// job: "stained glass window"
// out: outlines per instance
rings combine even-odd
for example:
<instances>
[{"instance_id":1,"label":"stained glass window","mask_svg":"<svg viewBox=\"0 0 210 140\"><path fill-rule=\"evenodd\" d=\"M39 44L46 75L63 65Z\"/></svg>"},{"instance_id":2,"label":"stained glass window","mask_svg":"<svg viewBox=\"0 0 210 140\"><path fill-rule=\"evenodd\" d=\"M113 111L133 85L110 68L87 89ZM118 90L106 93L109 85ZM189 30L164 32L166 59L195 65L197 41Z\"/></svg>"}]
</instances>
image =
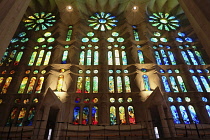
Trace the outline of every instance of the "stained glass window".
<instances>
[{"instance_id":1,"label":"stained glass window","mask_svg":"<svg viewBox=\"0 0 210 140\"><path fill-rule=\"evenodd\" d=\"M119 112L120 124L126 124L125 112L125 108L122 106L119 107Z\"/></svg>"},{"instance_id":2,"label":"stained glass window","mask_svg":"<svg viewBox=\"0 0 210 140\"><path fill-rule=\"evenodd\" d=\"M133 26L133 33L135 41L140 41L140 40L137 28L136 26Z\"/></svg>"},{"instance_id":3,"label":"stained glass window","mask_svg":"<svg viewBox=\"0 0 210 140\"><path fill-rule=\"evenodd\" d=\"M179 116L176 108L173 104L170 108L171 108L171 110L173 118L175 124L180 124Z\"/></svg>"},{"instance_id":4,"label":"stained glass window","mask_svg":"<svg viewBox=\"0 0 210 140\"><path fill-rule=\"evenodd\" d=\"M182 91L183 92L187 92L187 90L183 80L181 76L177 76L177 79L179 84Z\"/></svg>"},{"instance_id":5,"label":"stained glass window","mask_svg":"<svg viewBox=\"0 0 210 140\"><path fill-rule=\"evenodd\" d=\"M174 56L172 52L170 51L168 51L168 55L172 65L176 65L176 61Z\"/></svg>"},{"instance_id":6,"label":"stained glass window","mask_svg":"<svg viewBox=\"0 0 210 140\"><path fill-rule=\"evenodd\" d=\"M119 76L117 76L117 91L118 93L122 93L123 92L122 85L122 78Z\"/></svg>"},{"instance_id":7,"label":"stained glass window","mask_svg":"<svg viewBox=\"0 0 210 140\"><path fill-rule=\"evenodd\" d=\"M14 63L14 65L18 65L22 57L23 53L24 52L19 52Z\"/></svg>"},{"instance_id":8,"label":"stained glass window","mask_svg":"<svg viewBox=\"0 0 210 140\"><path fill-rule=\"evenodd\" d=\"M182 118L185 124L190 124L190 119L189 121L188 115L184 106L179 106L180 111L182 116Z\"/></svg>"},{"instance_id":9,"label":"stained glass window","mask_svg":"<svg viewBox=\"0 0 210 140\"><path fill-rule=\"evenodd\" d=\"M98 51L94 51L94 65L98 65L99 55Z\"/></svg>"},{"instance_id":10,"label":"stained glass window","mask_svg":"<svg viewBox=\"0 0 210 140\"><path fill-rule=\"evenodd\" d=\"M162 76L162 80L164 87L165 91L167 92L171 92L167 78L164 76Z\"/></svg>"},{"instance_id":11,"label":"stained glass window","mask_svg":"<svg viewBox=\"0 0 210 140\"><path fill-rule=\"evenodd\" d=\"M80 58L79 65L84 65L85 53L83 50L80 54Z\"/></svg>"},{"instance_id":12,"label":"stained glass window","mask_svg":"<svg viewBox=\"0 0 210 140\"><path fill-rule=\"evenodd\" d=\"M83 125L87 125L89 120L88 117L89 119L89 108L88 107L84 107L83 110L82 119L82 123Z\"/></svg>"},{"instance_id":13,"label":"stained glass window","mask_svg":"<svg viewBox=\"0 0 210 140\"><path fill-rule=\"evenodd\" d=\"M77 88L76 93L82 93L82 84L83 78L82 77L78 77L77 84Z\"/></svg>"},{"instance_id":14,"label":"stained glass window","mask_svg":"<svg viewBox=\"0 0 210 140\"><path fill-rule=\"evenodd\" d=\"M129 121L130 124L135 124L135 119L134 110L133 106L128 106L128 109Z\"/></svg>"},{"instance_id":15,"label":"stained glass window","mask_svg":"<svg viewBox=\"0 0 210 140\"><path fill-rule=\"evenodd\" d=\"M4 77L0 77L0 88L1 86L1 85L4 79Z\"/></svg>"},{"instance_id":16,"label":"stained glass window","mask_svg":"<svg viewBox=\"0 0 210 140\"><path fill-rule=\"evenodd\" d=\"M115 50L115 63L116 65L120 65L119 50Z\"/></svg>"},{"instance_id":17,"label":"stained glass window","mask_svg":"<svg viewBox=\"0 0 210 140\"><path fill-rule=\"evenodd\" d=\"M113 62L112 51L108 51L108 65L113 65Z\"/></svg>"},{"instance_id":18,"label":"stained glass window","mask_svg":"<svg viewBox=\"0 0 210 140\"><path fill-rule=\"evenodd\" d=\"M8 77L6 80L6 81L2 89L2 92L1 93L5 94L6 93L9 86L12 80L12 77Z\"/></svg>"},{"instance_id":19,"label":"stained glass window","mask_svg":"<svg viewBox=\"0 0 210 140\"><path fill-rule=\"evenodd\" d=\"M28 126L32 126L34 118L36 111L35 107L31 107L33 108L30 108L26 122L26 124L24 125Z\"/></svg>"},{"instance_id":20,"label":"stained glass window","mask_svg":"<svg viewBox=\"0 0 210 140\"><path fill-rule=\"evenodd\" d=\"M79 124L80 114L80 107L76 107L74 108L73 119L73 124Z\"/></svg>"},{"instance_id":21,"label":"stained glass window","mask_svg":"<svg viewBox=\"0 0 210 140\"><path fill-rule=\"evenodd\" d=\"M58 78L57 84L56 91L61 92L62 90L64 80L64 76L62 75L61 74Z\"/></svg>"},{"instance_id":22,"label":"stained glass window","mask_svg":"<svg viewBox=\"0 0 210 140\"><path fill-rule=\"evenodd\" d=\"M45 57L44 64L42 65L48 65L50 60L51 55L51 51L48 51Z\"/></svg>"},{"instance_id":23,"label":"stained glass window","mask_svg":"<svg viewBox=\"0 0 210 140\"><path fill-rule=\"evenodd\" d=\"M160 52L162 56L163 61L165 65L169 65L169 62L166 54L164 50L162 49L161 48Z\"/></svg>"},{"instance_id":24,"label":"stained glass window","mask_svg":"<svg viewBox=\"0 0 210 140\"><path fill-rule=\"evenodd\" d=\"M24 77L20 86L18 93L24 93L25 88L28 80L28 77Z\"/></svg>"},{"instance_id":25,"label":"stained glass window","mask_svg":"<svg viewBox=\"0 0 210 140\"><path fill-rule=\"evenodd\" d=\"M144 60L143 53L141 50L139 50L137 51L140 64L144 64Z\"/></svg>"},{"instance_id":26,"label":"stained glass window","mask_svg":"<svg viewBox=\"0 0 210 140\"><path fill-rule=\"evenodd\" d=\"M162 65L161 59L158 51L154 51L156 62L158 65Z\"/></svg>"},{"instance_id":27,"label":"stained glass window","mask_svg":"<svg viewBox=\"0 0 210 140\"><path fill-rule=\"evenodd\" d=\"M193 51L187 50L188 53L190 57L193 64L194 65L198 65L198 63L192 52Z\"/></svg>"},{"instance_id":28,"label":"stained glass window","mask_svg":"<svg viewBox=\"0 0 210 140\"><path fill-rule=\"evenodd\" d=\"M109 91L110 93L114 93L114 77L113 76L109 76Z\"/></svg>"},{"instance_id":29,"label":"stained glass window","mask_svg":"<svg viewBox=\"0 0 210 140\"><path fill-rule=\"evenodd\" d=\"M40 66L42 61L43 55L44 57L44 52L46 51L42 50L41 50L38 57L37 61L36 66Z\"/></svg>"},{"instance_id":30,"label":"stained glass window","mask_svg":"<svg viewBox=\"0 0 210 140\"><path fill-rule=\"evenodd\" d=\"M33 66L37 53L38 52L33 52L32 54L28 65L31 66Z\"/></svg>"},{"instance_id":31,"label":"stained glass window","mask_svg":"<svg viewBox=\"0 0 210 140\"><path fill-rule=\"evenodd\" d=\"M98 93L98 78L99 77L95 76L93 78L93 93Z\"/></svg>"},{"instance_id":32,"label":"stained glass window","mask_svg":"<svg viewBox=\"0 0 210 140\"><path fill-rule=\"evenodd\" d=\"M207 92L210 92L210 87L205 77L204 76L200 76L200 78Z\"/></svg>"},{"instance_id":33,"label":"stained glass window","mask_svg":"<svg viewBox=\"0 0 210 140\"><path fill-rule=\"evenodd\" d=\"M98 123L98 107L94 106L92 109L92 125L97 125Z\"/></svg>"},{"instance_id":34,"label":"stained glass window","mask_svg":"<svg viewBox=\"0 0 210 140\"><path fill-rule=\"evenodd\" d=\"M128 76L126 76L124 77L125 83L125 87L126 93L130 93L131 91L130 84L130 80Z\"/></svg>"},{"instance_id":35,"label":"stained glass window","mask_svg":"<svg viewBox=\"0 0 210 140\"><path fill-rule=\"evenodd\" d=\"M6 126L11 126L17 114L18 108L16 107L12 109L8 120L6 124Z\"/></svg>"},{"instance_id":36,"label":"stained glass window","mask_svg":"<svg viewBox=\"0 0 210 140\"><path fill-rule=\"evenodd\" d=\"M40 77L38 81L35 93L41 93L42 86L44 81L44 77Z\"/></svg>"},{"instance_id":37,"label":"stained glass window","mask_svg":"<svg viewBox=\"0 0 210 140\"><path fill-rule=\"evenodd\" d=\"M147 75L144 75L142 76L143 78L144 87L146 91L150 91L151 90L150 87L149 80Z\"/></svg>"},{"instance_id":38,"label":"stained glass window","mask_svg":"<svg viewBox=\"0 0 210 140\"><path fill-rule=\"evenodd\" d=\"M176 82L174 77L172 76L169 77L171 84L172 88L174 92L179 92L179 90Z\"/></svg>"},{"instance_id":39,"label":"stained glass window","mask_svg":"<svg viewBox=\"0 0 210 140\"><path fill-rule=\"evenodd\" d=\"M21 108L18 118L16 124L16 126L23 126L23 120L26 114L26 108Z\"/></svg>"},{"instance_id":40,"label":"stained glass window","mask_svg":"<svg viewBox=\"0 0 210 140\"><path fill-rule=\"evenodd\" d=\"M90 77L86 77L85 80L85 93L90 93Z\"/></svg>"},{"instance_id":41,"label":"stained glass window","mask_svg":"<svg viewBox=\"0 0 210 140\"><path fill-rule=\"evenodd\" d=\"M126 52L124 51L122 51L122 63L123 65L127 65L127 61Z\"/></svg>"},{"instance_id":42,"label":"stained glass window","mask_svg":"<svg viewBox=\"0 0 210 140\"><path fill-rule=\"evenodd\" d=\"M206 105L205 107L206 107L207 112L210 118L210 105Z\"/></svg>"},{"instance_id":43,"label":"stained glass window","mask_svg":"<svg viewBox=\"0 0 210 140\"><path fill-rule=\"evenodd\" d=\"M191 64L185 51L181 51L181 53L185 62L187 65L191 65Z\"/></svg>"},{"instance_id":44,"label":"stained glass window","mask_svg":"<svg viewBox=\"0 0 210 140\"><path fill-rule=\"evenodd\" d=\"M195 51L195 55L196 55L201 65L205 65L205 63L200 53L201 52Z\"/></svg>"},{"instance_id":45,"label":"stained glass window","mask_svg":"<svg viewBox=\"0 0 210 140\"><path fill-rule=\"evenodd\" d=\"M203 92L203 90L197 77L196 76L192 76L192 78L195 84L198 91L199 92Z\"/></svg>"},{"instance_id":46,"label":"stained glass window","mask_svg":"<svg viewBox=\"0 0 210 140\"><path fill-rule=\"evenodd\" d=\"M197 115L193 106L191 105L189 105L188 108L190 112L192 119L194 122L195 123L197 123L198 125L199 121Z\"/></svg>"},{"instance_id":47,"label":"stained glass window","mask_svg":"<svg viewBox=\"0 0 210 140\"><path fill-rule=\"evenodd\" d=\"M110 124L112 125L116 125L116 108L113 106L111 106L110 109Z\"/></svg>"},{"instance_id":48,"label":"stained glass window","mask_svg":"<svg viewBox=\"0 0 210 140\"><path fill-rule=\"evenodd\" d=\"M87 65L91 65L91 50L87 50Z\"/></svg>"},{"instance_id":49,"label":"stained glass window","mask_svg":"<svg viewBox=\"0 0 210 140\"><path fill-rule=\"evenodd\" d=\"M70 26L69 26L67 34L66 41L70 41L71 40L72 32L72 28L74 27Z\"/></svg>"}]
</instances>

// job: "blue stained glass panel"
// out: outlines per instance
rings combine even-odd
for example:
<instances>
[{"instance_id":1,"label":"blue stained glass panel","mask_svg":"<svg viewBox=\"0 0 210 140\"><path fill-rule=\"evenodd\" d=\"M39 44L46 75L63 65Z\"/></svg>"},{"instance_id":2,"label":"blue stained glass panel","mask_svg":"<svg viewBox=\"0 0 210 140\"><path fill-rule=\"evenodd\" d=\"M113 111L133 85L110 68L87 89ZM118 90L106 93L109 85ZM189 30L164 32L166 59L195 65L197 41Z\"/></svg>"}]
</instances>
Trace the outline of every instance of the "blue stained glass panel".
<instances>
[{"instance_id":1,"label":"blue stained glass panel","mask_svg":"<svg viewBox=\"0 0 210 140\"><path fill-rule=\"evenodd\" d=\"M166 54L164 50L161 49L160 52L161 54L165 65L169 65L169 62Z\"/></svg>"},{"instance_id":2,"label":"blue stained glass panel","mask_svg":"<svg viewBox=\"0 0 210 140\"><path fill-rule=\"evenodd\" d=\"M143 54L141 50L136 51L138 52L138 55L140 64L144 64L144 59Z\"/></svg>"},{"instance_id":3,"label":"blue stained glass panel","mask_svg":"<svg viewBox=\"0 0 210 140\"><path fill-rule=\"evenodd\" d=\"M156 62L158 65L162 65L161 59L158 51L154 51L155 55Z\"/></svg>"},{"instance_id":4,"label":"blue stained glass panel","mask_svg":"<svg viewBox=\"0 0 210 140\"><path fill-rule=\"evenodd\" d=\"M187 92L187 90L183 80L181 76L177 76L177 79L179 84L182 91L183 92Z\"/></svg>"},{"instance_id":5,"label":"blue stained glass panel","mask_svg":"<svg viewBox=\"0 0 210 140\"><path fill-rule=\"evenodd\" d=\"M209 116L210 118L210 106L208 105L206 105L206 109Z\"/></svg>"},{"instance_id":6,"label":"blue stained glass panel","mask_svg":"<svg viewBox=\"0 0 210 140\"><path fill-rule=\"evenodd\" d=\"M89 112L89 108L88 107L84 107L83 109L82 122L83 125L87 125L88 124Z\"/></svg>"},{"instance_id":7,"label":"blue stained glass panel","mask_svg":"<svg viewBox=\"0 0 210 140\"><path fill-rule=\"evenodd\" d=\"M110 109L110 124L112 125L116 125L116 108L113 106L111 106Z\"/></svg>"},{"instance_id":8,"label":"blue stained glass panel","mask_svg":"<svg viewBox=\"0 0 210 140\"><path fill-rule=\"evenodd\" d=\"M208 99L206 97L202 97L202 101L204 102L208 102Z\"/></svg>"},{"instance_id":9,"label":"blue stained glass panel","mask_svg":"<svg viewBox=\"0 0 210 140\"><path fill-rule=\"evenodd\" d=\"M79 120L80 112L80 107L75 107L74 109L73 120L73 124L79 124Z\"/></svg>"},{"instance_id":10,"label":"blue stained glass panel","mask_svg":"<svg viewBox=\"0 0 210 140\"><path fill-rule=\"evenodd\" d=\"M181 51L181 53L185 62L187 65L191 65L191 64L185 51Z\"/></svg>"},{"instance_id":11,"label":"blue stained glass panel","mask_svg":"<svg viewBox=\"0 0 210 140\"><path fill-rule=\"evenodd\" d=\"M123 65L127 65L127 61L126 52L124 51L122 51L122 61Z\"/></svg>"},{"instance_id":12,"label":"blue stained glass panel","mask_svg":"<svg viewBox=\"0 0 210 140\"><path fill-rule=\"evenodd\" d=\"M196 55L201 65L205 65L205 63L200 53L201 52L195 51L195 55Z\"/></svg>"},{"instance_id":13,"label":"blue stained glass panel","mask_svg":"<svg viewBox=\"0 0 210 140\"><path fill-rule=\"evenodd\" d=\"M184 106L179 106L180 111L182 116L182 118L185 124L190 124L190 119L189 121L188 115Z\"/></svg>"},{"instance_id":14,"label":"blue stained glass panel","mask_svg":"<svg viewBox=\"0 0 210 140\"><path fill-rule=\"evenodd\" d=\"M168 51L168 55L172 65L176 65L176 61L174 56L172 52L170 51Z\"/></svg>"},{"instance_id":15,"label":"blue stained glass panel","mask_svg":"<svg viewBox=\"0 0 210 140\"><path fill-rule=\"evenodd\" d=\"M168 97L168 101L171 102L173 102L173 98L172 97Z\"/></svg>"},{"instance_id":16,"label":"blue stained glass panel","mask_svg":"<svg viewBox=\"0 0 210 140\"><path fill-rule=\"evenodd\" d=\"M197 77L196 76L192 76L192 78L195 84L198 91L199 92L203 92L203 90Z\"/></svg>"},{"instance_id":17,"label":"blue stained glass panel","mask_svg":"<svg viewBox=\"0 0 210 140\"><path fill-rule=\"evenodd\" d=\"M143 75L142 78L143 76L144 87L146 91L150 91L151 90L150 87L149 80L147 75Z\"/></svg>"},{"instance_id":18,"label":"blue stained glass panel","mask_svg":"<svg viewBox=\"0 0 210 140\"><path fill-rule=\"evenodd\" d=\"M167 78L164 76L162 76L162 79L165 91L167 92L171 92L168 82Z\"/></svg>"},{"instance_id":19,"label":"blue stained glass panel","mask_svg":"<svg viewBox=\"0 0 210 140\"><path fill-rule=\"evenodd\" d=\"M200 78L207 92L210 92L210 87L205 77L204 76L200 76Z\"/></svg>"},{"instance_id":20,"label":"blue stained glass panel","mask_svg":"<svg viewBox=\"0 0 210 140\"><path fill-rule=\"evenodd\" d=\"M171 84L172 88L174 92L179 92L179 90L176 82L174 77L172 76L169 77Z\"/></svg>"},{"instance_id":21,"label":"blue stained glass panel","mask_svg":"<svg viewBox=\"0 0 210 140\"><path fill-rule=\"evenodd\" d=\"M170 108L171 108L171 110L173 118L175 124L180 124L182 122L180 122L178 113L176 108L173 104Z\"/></svg>"},{"instance_id":22,"label":"blue stained glass panel","mask_svg":"<svg viewBox=\"0 0 210 140\"><path fill-rule=\"evenodd\" d=\"M193 64L194 65L198 65L198 63L193 54L192 51L188 50L187 51L190 57Z\"/></svg>"},{"instance_id":23,"label":"blue stained glass panel","mask_svg":"<svg viewBox=\"0 0 210 140\"><path fill-rule=\"evenodd\" d=\"M84 61L85 57L84 58L85 52L83 50L80 54L80 58L79 65L84 65Z\"/></svg>"},{"instance_id":24,"label":"blue stained glass panel","mask_svg":"<svg viewBox=\"0 0 210 140\"><path fill-rule=\"evenodd\" d=\"M192 119L194 122L194 123L198 124L199 122L196 112L193 106L191 105L189 105L188 108L190 112Z\"/></svg>"}]
</instances>

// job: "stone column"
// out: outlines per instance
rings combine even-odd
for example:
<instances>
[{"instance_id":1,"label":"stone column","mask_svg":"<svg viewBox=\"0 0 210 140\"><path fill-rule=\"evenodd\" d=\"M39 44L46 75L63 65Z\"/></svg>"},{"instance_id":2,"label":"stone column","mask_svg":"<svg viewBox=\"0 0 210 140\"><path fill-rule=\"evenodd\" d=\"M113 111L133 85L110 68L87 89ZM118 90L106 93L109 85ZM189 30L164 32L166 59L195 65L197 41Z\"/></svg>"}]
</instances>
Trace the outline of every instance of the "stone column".
<instances>
[{"instance_id":1,"label":"stone column","mask_svg":"<svg viewBox=\"0 0 210 140\"><path fill-rule=\"evenodd\" d=\"M190 22L198 37L206 51L206 52L210 52L210 32L210 20L209 16L210 12L209 9L210 5L210 1L208 0L202 0L202 2L199 1L201 0L179 0L179 2ZM210 57L210 53L207 53L209 57Z\"/></svg>"},{"instance_id":2,"label":"stone column","mask_svg":"<svg viewBox=\"0 0 210 140\"><path fill-rule=\"evenodd\" d=\"M1 0L0 3L0 40L0 57L1 59L6 49L9 44L9 43L15 32L23 16L31 0Z\"/></svg>"},{"instance_id":3,"label":"stone column","mask_svg":"<svg viewBox=\"0 0 210 140\"><path fill-rule=\"evenodd\" d=\"M158 109L161 121L163 131L164 135L164 138L169 138L170 136L171 138L170 133L167 122L164 110L163 111L163 106L162 105L158 105Z\"/></svg>"}]
</instances>

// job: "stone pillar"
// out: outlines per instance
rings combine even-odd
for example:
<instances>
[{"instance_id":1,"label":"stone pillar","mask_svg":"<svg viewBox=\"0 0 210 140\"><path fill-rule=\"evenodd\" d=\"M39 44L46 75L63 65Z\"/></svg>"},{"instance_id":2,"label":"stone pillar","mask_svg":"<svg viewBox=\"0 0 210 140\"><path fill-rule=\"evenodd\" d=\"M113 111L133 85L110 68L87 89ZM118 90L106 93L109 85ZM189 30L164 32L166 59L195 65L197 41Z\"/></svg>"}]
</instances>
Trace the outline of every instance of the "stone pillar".
<instances>
[{"instance_id":1,"label":"stone pillar","mask_svg":"<svg viewBox=\"0 0 210 140\"><path fill-rule=\"evenodd\" d=\"M171 138L170 133L167 122L164 110L163 111L163 106L162 105L158 105L158 109L161 121L163 131L164 135L164 138L169 138L170 136Z\"/></svg>"},{"instance_id":2,"label":"stone pillar","mask_svg":"<svg viewBox=\"0 0 210 140\"><path fill-rule=\"evenodd\" d=\"M190 22L198 37L206 51L206 52L210 52L210 32L210 20L209 16L210 12L209 10L210 4L209 0L202 0L202 2L199 1L201 0L179 0L179 2L181 6L185 12L185 14ZM210 53L207 53L209 57L210 57Z\"/></svg>"},{"instance_id":3,"label":"stone pillar","mask_svg":"<svg viewBox=\"0 0 210 140\"><path fill-rule=\"evenodd\" d=\"M0 3L0 40L0 57L1 59L6 49L9 44L9 43L15 32L23 16L31 0L1 0Z\"/></svg>"}]
</instances>

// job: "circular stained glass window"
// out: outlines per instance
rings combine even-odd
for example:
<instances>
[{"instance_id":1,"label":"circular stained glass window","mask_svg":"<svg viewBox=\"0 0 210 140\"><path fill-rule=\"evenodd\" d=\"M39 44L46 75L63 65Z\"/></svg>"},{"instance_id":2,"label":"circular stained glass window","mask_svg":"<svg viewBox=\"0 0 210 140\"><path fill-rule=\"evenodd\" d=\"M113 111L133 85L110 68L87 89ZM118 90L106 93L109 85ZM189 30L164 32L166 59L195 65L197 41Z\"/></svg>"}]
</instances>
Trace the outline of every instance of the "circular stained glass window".
<instances>
[{"instance_id":1,"label":"circular stained glass window","mask_svg":"<svg viewBox=\"0 0 210 140\"><path fill-rule=\"evenodd\" d=\"M168 97L168 101L171 102L173 102L174 101L172 97Z\"/></svg>"},{"instance_id":2,"label":"circular stained glass window","mask_svg":"<svg viewBox=\"0 0 210 140\"><path fill-rule=\"evenodd\" d=\"M28 38L22 38L21 41L23 43L28 41L30 39Z\"/></svg>"},{"instance_id":3,"label":"circular stained glass window","mask_svg":"<svg viewBox=\"0 0 210 140\"><path fill-rule=\"evenodd\" d=\"M82 38L82 42L88 42L89 40L89 38Z\"/></svg>"},{"instance_id":4,"label":"circular stained glass window","mask_svg":"<svg viewBox=\"0 0 210 140\"><path fill-rule=\"evenodd\" d=\"M24 32L20 32L22 33L18 33L20 34L17 36L22 37L26 36L26 33Z\"/></svg>"},{"instance_id":5,"label":"circular stained glass window","mask_svg":"<svg viewBox=\"0 0 210 140\"><path fill-rule=\"evenodd\" d=\"M123 98L119 98L118 101L119 103L123 103Z\"/></svg>"},{"instance_id":6,"label":"circular stained glass window","mask_svg":"<svg viewBox=\"0 0 210 140\"><path fill-rule=\"evenodd\" d=\"M121 70L116 70L116 73L121 73Z\"/></svg>"},{"instance_id":7,"label":"circular stained glass window","mask_svg":"<svg viewBox=\"0 0 210 140\"><path fill-rule=\"evenodd\" d=\"M97 38L92 38L91 41L94 42L98 42L100 40Z\"/></svg>"},{"instance_id":8,"label":"circular stained glass window","mask_svg":"<svg viewBox=\"0 0 210 140\"><path fill-rule=\"evenodd\" d=\"M167 71L168 73L172 73L174 72L170 69L168 69Z\"/></svg>"},{"instance_id":9,"label":"circular stained glass window","mask_svg":"<svg viewBox=\"0 0 210 140\"><path fill-rule=\"evenodd\" d=\"M113 31L112 36L117 36L115 37L119 36L119 33L118 32L114 32Z\"/></svg>"},{"instance_id":10,"label":"circular stained glass window","mask_svg":"<svg viewBox=\"0 0 210 140\"><path fill-rule=\"evenodd\" d=\"M90 70L86 70L86 73L89 74L92 72Z\"/></svg>"},{"instance_id":11,"label":"circular stained glass window","mask_svg":"<svg viewBox=\"0 0 210 140\"><path fill-rule=\"evenodd\" d=\"M157 32L154 32L154 36L159 36L157 37L161 36L161 33Z\"/></svg>"},{"instance_id":12,"label":"circular stained glass window","mask_svg":"<svg viewBox=\"0 0 210 140\"><path fill-rule=\"evenodd\" d=\"M202 101L204 102L208 102L208 99L206 97L202 97Z\"/></svg>"},{"instance_id":13,"label":"circular stained glass window","mask_svg":"<svg viewBox=\"0 0 210 140\"><path fill-rule=\"evenodd\" d=\"M182 99L179 97L177 97L177 102L182 102Z\"/></svg>"},{"instance_id":14,"label":"circular stained glass window","mask_svg":"<svg viewBox=\"0 0 210 140\"><path fill-rule=\"evenodd\" d=\"M45 41L45 38L38 38L37 41L38 42L40 43Z\"/></svg>"},{"instance_id":15,"label":"circular stained glass window","mask_svg":"<svg viewBox=\"0 0 210 140\"><path fill-rule=\"evenodd\" d=\"M166 72L162 69L158 70L161 72L159 73L164 73Z\"/></svg>"},{"instance_id":16,"label":"circular stained glass window","mask_svg":"<svg viewBox=\"0 0 210 140\"><path fill-rule=\"evenodd\" d=\"M34 70L33 74L38 74L39 71L38 70Z\"/></svg>"},{"instance_id":17,"label":"circular stained glass window","mask_svg":"<svg viewBox=\"0 0 210 140\"><path fill-rule=\"evenodd\" d=\"M199 73L203 73L201 69L197 69L198 74Z\"/></svg>"},{"instance_id":18,"label":"circular stained glass window","mask_svg":"<svg viewBox=\"0 0 210 140\"><path fill-rule=\"evenodd\" d=\"M160 38L160 41L165 42L169 41L165 38Z\"/></svg>"},{"instance_id":19,"label":"circular stained glass window","mask_svg":"<svg viewBox=\"0 0 210 140\"><path fill-rule=\"evenodd\" d=\"M50 43L56 41L54 40L56 39L51 37L47 39L47 43L48 41Z\"/></svg>"},{"instance_id":20,"label":"circular stained glass window","mask_svg":"<svg viewBox=\"0 0 210 140\"><path fill-rule=\"evenodd\" d=\"M128 73L128 70L124 70L124 73Z\"/></svg>"},{"instance_id":21,"label":"circular stained glass window","mask_svg":"<svg viewBox=\"0 0 210 140\"><path fill-rule=\"evenodd\" d=\"M150 40L153 42L158 42L158 39L156 38L151 38Z\"/></svg>"},{"instance_id":22,"label":"circular stained glass window","mask_svg":"<svg viewBox=\"0 0 210 140\"><path fill-rule=\"evenodd\" d=\"M94 70L94 73L97 74L98 72L98 70Z\"/></svg>"},{"instance_id":23,"label":"circular stained glass window","mask_svg":"<svg viewBox=\"0 0 210 140\"><path fill-rule=\"evenodd\" d=\"M46 37L48 37L52 35L52 33L51 32L47 32L43 35Z\"/></svg>"},{"instance_id":24,"label":"circular stained glass window","mask_svg":"<svg viewBox=\"0 0 210 140\"><path fill-rule=\"evenodd\" d=\"M132 98L129 97L127 100L127 102L131 103L132 102Z\"/></svg>"},{"instance_id":25,"label":"circular stained glass window","mask_svg":"<svg viewBox=\"0 0 210 140\"><path fill-rule=\"evenodd\" d=\"M110 37L106 40L109 42L114 42L116 40L114 38Z\"/></svg>"},{"instance_id":26,"label":"circular stained glass window","mask_svg":"<svg viewBox=\"0 0 210 140\"><path fill-rule=\"evenodd\" d=\"M80 70L77 72L82 73L83 73L83 70Z\"/></svg>"},{"instance_id":27,"label":"circular stained glass window","mask_svg":"<svg viewBox=\"0 0 210 140\"><path fill-rule=\"evenodd\" d=\"M89 32L88 31L87 36L91 37L95 35L94 34L93 32Z\"/></svg>"},{"instance_id":28,"label":"circular stained glass window","mask_svg":"<svg viewBox=\"0 0 210 140\"><path fill-rule=\"evenodd\" d=\"M34 98L33 101L33 103L38 103L38 101L39 103L38 98Z\"/></svg>"},{"instance_id":29,"label":"circular stained glass window","mask_svg":"<svg viewBox=\"0 0 210 140\"><path fill-rule=\"evenodd\" d=\"M109 73L113 73L113 70L109 70Z\"/></svg>"},{"instance_id":30,"label":"circular stained glass window","mask_svg":"<svg viewBox=\"0 0 210 140\"><path fill-rule=\"evenodd\" d=\"M26 70L25 73L28 74L30 73L30 70Z\"/></svg>"},{"instance_id":31,"label":"circular stained glass window","mask_svg":"<svg viewBox=\"0 0 210 140\"><path fill-rule=\"evenodd\" d=\"M115 102L115 99L114 98L110 98L110 102L113 103Z\"/></svg>"},{"instance_id":32,"label":"circular stained glass window","mask_svg":"<svg viewBox=\"0 0 210 140\"><path fill-rule=\"evenodd\" d=\"M124 42L124 38L120 37L116 39L118 40L116 41L120 42Z\"/></svg>"},{"instance_id":33,"label":"circular stained glass window","mask_svg":"<svg viewBox=\"0 0 210 140\"><path fill-rule=\"evenodd\" d=\"M188 37L187 38L186 36L185 41L189 42L193 42L192 38Z\"/></svg>"},{"instance_id":34,"label":"circular stained glass window","mask_svg":"<svg viewBox=\"0 0 210 140\"><path fill-rule=\"evenodd\" d=\"M194 73L194 70L193 69L189 69L190 74L191 73Z\"/></svg>"},{"instance_id":35,"label":"circular stained glass window","mask_svg":"<svg viewBox=\"0 0 210 140\"><path fill-rule=\"evenodd\" d=\"M177 69L173 70L176 72L174 73L179 73L181 72Z\"/></svg>"},{"instance_id":36,"label":"circular stained glass window","mask_svg":"<svg viewBox=\"0 0 210 140\"><path fill-rule=\"evenodd\" d=\"M178 36L183 37L185 36L185 33L181 32L178 32Z\"/></svg>"},{"instance_id":37,"label":"circular stained glass window","mask_svg":"<svg viewBox=\"0 0 210 140\"><path fill-rule=\"evenodd\" d=\"M188 102L192 101L191 100L189 97L185 97L185 101Z\"/></svg>"},{"instance_id":38,"label":"circular stained glass window","mask_svg":"<svg viewBox=\"0 0 210 140\"><path fill-rule=\"evenodd\" d=\"M93 103L97 103L98 102L98 98L94 98L92 101Z\"/></svg>"},{"instance_id":39,"label":"circular stained glass window","mask_svg":"<svg viewBox=\"0 0 210 140\"><path fill-rule=\"evenodd\" d=\"M84 101L84 103L89 103L90 101L90 99L89 98L85 98Z\"/></svg>"},{"instance_id":40,"label":"circular stained glass window","mask_svg":"<svg viewBox=\"0 0 210 140\"><path fill-rule=\"evenodd\" d=\"M16 71L12 70L11 69L10 74L14 74L15 72Z\"/></svg>"},{"instance_id":41,"label":"circular stained glass window","mask_svg":"<svg viewBox=\"0 0 210 140\"><path fill-rule=\"evenodd\" d=\"M181 38L176 38L176 41L182 43L183 41L183 39Z\"/></svg>"},{"instance_id":42,"label":"circular stained glass window","mask_svg":"<svg viewBox=\"0 0 210 140\"><path fill-rule=\"evenodd\" d=\"M41 73L41 74L45 74L46 72L46 70L42 70Z\"/></svg>"},{"instance_id":43,"label":"circular stained glass window","mask_svg":"<svg viewBox=\"0 0 210 140\"><path fill-rule=\"evenodd\" d=\"M80 103L81 99L82 98L76 97L75 102L76 103Z\"/></svg>"}]
</instances>

